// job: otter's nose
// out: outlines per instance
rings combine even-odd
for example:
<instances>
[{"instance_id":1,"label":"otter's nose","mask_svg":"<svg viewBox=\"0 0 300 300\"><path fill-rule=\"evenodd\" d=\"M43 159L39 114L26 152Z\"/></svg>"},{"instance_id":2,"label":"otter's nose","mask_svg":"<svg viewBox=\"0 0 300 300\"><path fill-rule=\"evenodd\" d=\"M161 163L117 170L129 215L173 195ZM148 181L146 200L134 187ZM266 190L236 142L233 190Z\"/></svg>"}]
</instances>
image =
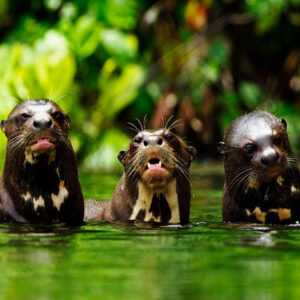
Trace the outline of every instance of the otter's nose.
<instances>
[{"instance_id":1,"label":"otter's nose","mask_svg":"<svg viewBox=\"0 0 300 300\"><path fill-rule=\"evenodd\" d=\"M52 127L52 120L50 119L46 120L48 119L42 119L38 120L34 120L33 123L34 128L42 130L43 129L48 129Z\"/></svg>"},{"instance_id":2,"label":"otter's nose","mask_svg":"<svg viewBox=\"0 0 300 300\"><path fill-rule=\"evenodd\" d=\"M262 156L261 161L261 163L265 166L269 166L273 164L275 164L279 161L280 157L279 153L277 151L273 151L275 152L272 152L266 155Z\"/></svg>"},{"instance_id":3,"label":"otter's nose","mask_svg":"<svg viewBox=\"0 0 300 300\"><path fill-rule=\"evenodd\" d=\"M162 143L164 143L162 138L158 136L149 136L144 139L143 144L145 147L150 146L155 146L159 145L160 146L164 144Z\"/></svg>"}]
</instances>

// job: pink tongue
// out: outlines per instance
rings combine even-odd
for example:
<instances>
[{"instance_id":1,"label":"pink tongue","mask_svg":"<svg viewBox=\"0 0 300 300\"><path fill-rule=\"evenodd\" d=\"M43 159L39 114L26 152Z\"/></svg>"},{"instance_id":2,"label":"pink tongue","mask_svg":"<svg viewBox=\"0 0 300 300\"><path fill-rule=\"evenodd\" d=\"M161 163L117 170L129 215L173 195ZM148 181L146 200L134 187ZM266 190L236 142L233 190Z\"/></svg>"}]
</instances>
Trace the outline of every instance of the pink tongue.
<instances>
[{"instance_id":1,"label":"pink tongue","mask_svg":"<svg viewBox=\"0 0 300 300\"><path fill-rule=\"evenodd\" d=\"M149 169L153 170L158 169L163 169L157 164L153 165L150 165Z\"/></svg>"},{"instance_id":2,"label":"pink tongue","mask_svg":"<svg viewBox=\"0 0 300 300\"><path fill-rule=\"evenodd\" d=\"M53 146L55 145L50 142L46 140L40 140L40 141L32 145L32 148L33 146L34 150L45 149L49 149L55 147Z\"/></svg>"}]
</instances>

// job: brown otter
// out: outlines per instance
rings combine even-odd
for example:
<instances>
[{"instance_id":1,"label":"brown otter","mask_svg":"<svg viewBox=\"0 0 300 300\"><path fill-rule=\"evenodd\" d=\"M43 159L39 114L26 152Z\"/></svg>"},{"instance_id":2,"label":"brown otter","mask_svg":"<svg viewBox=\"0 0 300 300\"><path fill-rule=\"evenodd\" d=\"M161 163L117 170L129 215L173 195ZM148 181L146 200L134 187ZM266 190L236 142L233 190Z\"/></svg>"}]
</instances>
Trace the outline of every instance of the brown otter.
<instances>
[{"instance_id":1,"label":"brown otter","mask_svg":"<svg viewBox=\"0 0 300 300\"><path fill-rule=\"evenodd\" d=\"M64 223L71 224L79 224L83 222L84 204L80 184L78 180L77 170L74 152L68 136L70 125L69 118L56 103L47 99L27 100L16 106L9 115L7 120L1 121L1 127L8 139L6 151L6 157L3 174L0 183L0 222Z\"/></svg>"},{"instance_id":2,"label":"brown otter","mask_svg":"<svg viewBox=\"0 0 300 300\"><path fill-rule=\"evenodd\" d=\"M144 130L140 132L134 137L127 150L119 153L118 158L125 168L125 171L115 190L114 194L109 202L99 203L94 200L86 202L85 220L106 220L112 222L135 220L142 221L150 221L162 223L189 223L190 199L190 177L189 170L190 164L196 154L195 148L186 146L183 141L170 131L166 129L162 129L157 131ZM100 212L96 217L95 212L98 208Z\"/></svg>"},{"instance_id":3,"label":"brown otter","mask_svg":"<svg viewBox=\"0 0 300 300\"><path fill-rule=\"evenodd\" d=\"M294 155L290 146L287 131L287 124L284 119L280 120L273 115L265 111L258 110L238 118L231 123L226 130L223 141L224 142L220 142L218 150L224 154L225 180L223 192L223 211L222 209L223 220L227 222L242 222L283 223L291 223L299 220L300 184L300 173Z\"/></svg>"}]
</instances>

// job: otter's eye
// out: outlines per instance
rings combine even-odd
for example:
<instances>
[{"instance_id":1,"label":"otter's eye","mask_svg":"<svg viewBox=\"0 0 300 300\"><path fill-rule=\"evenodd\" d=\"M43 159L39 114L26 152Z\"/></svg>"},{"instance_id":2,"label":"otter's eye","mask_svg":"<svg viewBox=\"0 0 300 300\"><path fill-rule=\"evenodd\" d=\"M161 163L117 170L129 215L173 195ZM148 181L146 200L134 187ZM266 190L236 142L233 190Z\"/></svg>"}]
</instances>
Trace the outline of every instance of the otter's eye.
<instances>
[{"instance_id":1,"label":"otter's eye","mask_svg":"<svg viewBox=\"0 0 300 300\"><path fill-rule=\"evenodd\" d=\"M56 111L51 114L53 118L58 119L62 117L62 113L58 111Z\"/></svg>"},{"instance_id":2,"label":"otter's eye","mask_svg":"<svg viewBox=\"0 0 300 300\"><path fill-rule=\"evenodd\" d=\"M254 152L255 154L256 147L252 144L247 144L243 149L245 153L249 156L253 156Z\"/></svg>"},{"instance_id":3,"label":"otter's eye","mask_svg":"<svg viewBox=\"0 0 300 300\"><path fill-rule=\"evenodd\" d=\"M23 119L27 120L28 119L32 116L26 113L22 113L21 115Z\"/></svg>"},{"instance_id":4,"label":"otter's eye","mask_svg":"<svg viewBox=\"0 0 300 300\"><path fill-rule=\"evenodd\" d=\"M274 144L279 146L280 145L281 145L282 140L280 135L278 135L273 138Z\"/></svg>"},{"instance_id":5,"label":"otter's eye","mask_svg":"<svg viewBox=\"0 0 300 300\"><path fill-rule=\"evenodd\" d=\"M133 142L133 145L136 147L138 147L142 140L142 137L136 137Z\"/></svg>"}]
</instances>

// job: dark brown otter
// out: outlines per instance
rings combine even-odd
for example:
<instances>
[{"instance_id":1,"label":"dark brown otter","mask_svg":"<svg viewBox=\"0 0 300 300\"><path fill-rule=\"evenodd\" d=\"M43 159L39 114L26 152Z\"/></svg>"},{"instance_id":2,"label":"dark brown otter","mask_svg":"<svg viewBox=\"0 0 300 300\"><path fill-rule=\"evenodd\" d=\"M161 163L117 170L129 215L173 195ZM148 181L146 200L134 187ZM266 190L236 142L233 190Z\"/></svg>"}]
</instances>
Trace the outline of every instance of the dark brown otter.
<instances>
[{"instance_id":1,"label":"dark brown otter","mask_svg":"<svg viewBox=\"0 0 300 300\"><path fill-rule=\"evenodd\" d=\"M290 145L287 132L287 122L283 119L281 120L268 112L258 110L238 118L231 123L226 130L223 141L219 145L219 151L224 154L225 180L223 192L223 220L227 222L256 222L277 224L281 224L291 223L299 220L300 184L300 175L296 160Z\"/></svg>"},{"instance_id":2,"label":"dark brown otter","mask_svg":"<svg viewBox=\"0 0 300 300\"><path fill-rule=\"evenodd\" d=\"M162 129L157 131L144 130L138 133L131 142L127 151L121 151L118 156L120 162L124 165L125 171L120 181L117 186L114 194L108 203L98 203L92 200L86 203L85 220L106 220L112 222L135 220L148 222L149 221L164 223L189 223L190 199L190 177L189 170L190 164L196 154L195 148L186 146L183 141L170 131L166 129ZM94 212L98 209L100 212L96 217Z\"/></svg>"},{"instance_id":3,"label":"dark brown otter","mask_svg":"<svg viewBox=\"0 0 300 300\"><path fill-rule=\"evenodd\" d=\"M84 206L83 198L78 177L74 152L68 135L70 126L69 118L60 108L57 104L50 100L44 99L40 100L27 100L16 106L9 115L7 120L1 121L1 127L8 139L6 151L6 157L3 174L0 183L0 222L58 223L79 224L83 222Z\"/></svg>"}]
</instances>

